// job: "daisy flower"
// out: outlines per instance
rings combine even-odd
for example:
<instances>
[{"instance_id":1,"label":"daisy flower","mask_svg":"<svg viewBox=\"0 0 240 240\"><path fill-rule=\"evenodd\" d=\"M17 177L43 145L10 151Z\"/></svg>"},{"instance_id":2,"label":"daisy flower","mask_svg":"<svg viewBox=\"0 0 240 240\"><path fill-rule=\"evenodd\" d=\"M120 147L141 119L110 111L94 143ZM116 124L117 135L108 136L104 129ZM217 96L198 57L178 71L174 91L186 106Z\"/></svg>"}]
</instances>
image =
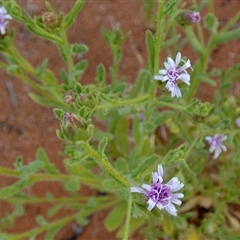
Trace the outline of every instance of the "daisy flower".
<instances>
[{"instance_id":1,"label":"daisy flower","mask_svg":"<svg viewBox=\"0 0 240 240\"><path fill-rule=\"evenodd\" d=\"M219 158L218 157L222 151L226 152L227 150L226 146L221 143L227 139L227 136L223 135L222 136L217 134L216 133L213 137L209 136L205 137L205 140L209 143L210 147L209 152L211 153L215 152L214 153L213 159Z\"/></svg>"},{"instance_id":2,"label":"daisy flower","mask_svg":"<svg viewBox=\"0 0 240 240\"><path fill-rule=\"evenodd\" d=\"M163 69L159 70L159 74L158 74L154 76L154 80L159 80L163 82L167 82L165 86L171 94L171 97L176 97L178 98L182 96L178 84L181 81L187 84L188 85L190 85L190 76L186 70L187 68L191 68L190 60L184 61L186 60L181 59L181 54L179 51L176 56L175 62L172 58L169 57L164 63L165 69ZM181 62L185 63L181 66L178 66Z\"/></svg>"},{"instance_id":3,"label":"daisy flower","mask_svg":"<svg viewBox=\"0 0 240 240\"><path fill-rule=\"evenodd\" d=\"M5 31L6 26L8 23L9 22L5 20L7 19L11 19L13 18L9 15L4 7L0 7L0 32L3 36L6 32L6 29Z\"/></svg>"},{"instance_id":4,"label":"daisy flower","mask_svg":"<svg viewBox=\"0 0 240 240\"><path fill-rule=\"evenodd\" d=\"M172 178L172 179L165 184L163 182L163 178L164 172L162 166L163 165L158 165L158 167L157 172L153 172L152 175L152 183L151 185L145 184L142 185L142 188L138 187L131 187L130 192L133 192L142 194L146 196L148 205L148 211L151 211L155 206L160 210L164 209L169 213L172 215L176 216L177 215L177 211L174 205L174 204L179 205L183 202L179 200L179 198L183 198L185 194L179 193L175 193L184 187L184 184L179 181L177 177Z\"/></svg>"}]
</instances>

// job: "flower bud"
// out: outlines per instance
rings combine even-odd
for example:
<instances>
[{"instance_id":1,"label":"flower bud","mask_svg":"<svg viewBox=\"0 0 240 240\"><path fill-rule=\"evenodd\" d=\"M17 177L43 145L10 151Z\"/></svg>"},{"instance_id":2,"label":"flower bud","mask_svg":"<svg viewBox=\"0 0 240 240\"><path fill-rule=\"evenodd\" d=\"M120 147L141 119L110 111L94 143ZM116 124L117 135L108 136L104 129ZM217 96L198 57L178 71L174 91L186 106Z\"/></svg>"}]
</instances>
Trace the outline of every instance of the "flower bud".
<instances>
[{"instance_id":1,"label":"flower bud","mask_svg":"<svg viewBox=\"0 0 240 240\"><path fill-rule=\"evenodd\" d=\"M176 18L177 23L178 23L183 26L186 25L191 25L197 23L201 20L201 17L199 12L195 12L187 10L185 11L183 11L178 14Z\"/></svg>"},{"instance_id":2,"label":"flower bud","mask_svg":"<svg viewBox=\"0 0 240 240\"><path fill-rule=\"evenodd\" d=\"M66 112L63 117L63 121L62 128L63 132L68 139L75 141L82 140L86 140L87 138L87 132L86 127L85 127L83 122L79 117L72 113L68 112Z\"/></svg>"},{"instance_id":3,"label":"flower bud","mask_svg":"<svg viewBox=\"0 0 240 240\"><path fill-rule=\"evenodd\" d=\"M78 97L80 101L80 102L82 105L87 107L91 109L94 108L96 104L95 105L94 99L93 99L95 95L93 94L91 95L86 93L82 93L78 95Z\"/></svg>"},{"instance_id":4,"label":"flower bud","mask_svg":"<svg viewBox=\"0 0 240 240\"><path fill-rule=\"evenodd\" d=\"M70 104L74 103L75 101L74 95L72 91L67 92L65 93L63 98L65 103Z\"/></svg>"},{"instance_id":5,"label":"flower bud","mask_svg":"<svg viewBox=\"0 0 240 240\"><path fill-rule=\"evenodd\" d=\"M55 28L59 26L59 21L57 15L51 12L44 12L41 17L42 18L42 22L48 27L53 28Z\"/></svg>"}]
</instances>

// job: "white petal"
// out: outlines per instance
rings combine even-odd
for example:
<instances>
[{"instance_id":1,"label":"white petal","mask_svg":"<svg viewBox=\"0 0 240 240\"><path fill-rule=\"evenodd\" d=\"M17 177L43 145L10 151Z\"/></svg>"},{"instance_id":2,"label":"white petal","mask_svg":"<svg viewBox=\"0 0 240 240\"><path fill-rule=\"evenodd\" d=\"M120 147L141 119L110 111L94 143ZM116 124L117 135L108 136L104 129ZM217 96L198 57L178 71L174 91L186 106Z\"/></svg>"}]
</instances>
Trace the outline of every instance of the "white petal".
<instances>
[{"instance_id":1,"label":"white petal","mask_svg":"<svg viewBox=\"0 0 240 240\"><path fill-rule=\"evenodd\" d=\"M142 194L146 194L146 191L139 187L131 187L130 190L130 192L141 193Z\"/></svg>"},{"instance_id":2,"label":"white petal","mask_svg":"<svg viewBox=\"0 0 240 240\"><path fill-rule=\"evenodd\" d=\"M176 68L176 65L172 58L169 57L167 60L168 60L168 64L170 67L171 68Z\"/></svg>"},{"instance_id":3,"label":"white petal","mask_svg":"<svg viewBox=\"0 0 240 240\"><path fill-rule=\"evenodd\" d=\"M227 147L225 145L221 144L220 146L223 151L226 152L227 151Z\"/></svg>"},{"instance_id":4,"label":"white petal","mask_svg":"<svg viewBox=\"0 0 240 240\"><path fill-rule=\"evenodd\" d=\"M157 203L156 205L159 210L165 209L164 208L164 207L161 203Z\"/></svg>"},{"instance_id":5,"label":"white petal","mask_svg":"<svg viewBox=\"0 0 240 240\"><path fill-rule=\"evenodd\" d=\"M167 70L163 69L161 69L160 71L159 69L159 74L166 75L167 74Z\"/></svg>"},{"instance_id":6,"label":"white petal","mask_svg":"<svg viewBox=\"0 0 240 240\"><path fill-rule=\"evenodd\" d=\"M191 67L190 60L188 60L183 66L178 69L180 72L186 70L187 68Z\"/></svg>"},{"instance_id":7,"label":"white petal","mask_svg":"<svg viewBox=\"0 0 240 240\"><path fill-rule=\"evenodd\" d=\"M147 209L149 211L151 211L154 207L156 204L153 200L152 202L152 199L149 199L148 201L148 205L149 205Z\"/></svg>"},{"instance_id":8,"label":"white petal","mask_svg":"<svg viewBox=\"0 0 240 240\"><path fill-rule=\"evenodd\" d=\"M216 149L214 153L213 159L219 158L217 157L220 155L221 151L222 150Z\"/></svg>"},{"instance_id":9,"label":"white petal","mask_svg":"<svg viewBox=\"0 0 240 240\"><path fill-rule=\"evenodd\" d=\"M176 66L178 66L179 62L180 64L181 58L181 53L179 51L176 56L176 61L175 59L176 63Z\"/></svg>"},{"instance_id":10,"label":"white petal","mask_svg":"<svg viewBox=\"0 0 240 240\"><path fill-rule=\"evenodd\" d=\"M225 141L227 138L227 136L222 136L221 139L221 141Z\"/></svg>"},{"instance_id":11,"label":"white petal","mask_svg":"<svg viewBox=\"0 0 240 240\"><path fill-rule=\"evenodd\" d=\"M160 80L164 82L164 81L168 80L168 76L155 75L154 78L156 80Z\"/></svg>"},{"instance_id":12,"label":"white petal","mask_svg":"<svg viewBox=\"0 0 240 240\"><path fill-rule=\"evenodd\" d=\"M172 193L171 196L176 199L177 198L183 198L184 196L184 194L182 193Z\"/></svg>"},{"instance_id":13,"label":"white petal","mask_svg":"<svg viewBox=\"0 0 240 240\"><path fill-rule=\"evenodd\" d=\"M206 136L205 139L206 141L211 142L212 141L212 137L210 136Z\"/></svg>"},{"instance_id":14,"label":"white petal","mask_svg":"<svg viewBox=\"0 0 240 240\"><path fill-rule=\"evenodd\" d=\"M173 204L169 204L166 208L165 206L166 211L167 211L172 215L176 216L177 215L177 211Z\"/></svg>"},{"instance_id":15,"label":"white petal","mask_svg":"<svg viewBox=\"0 0 240 240\"><path fill-rule=\"evenodd\" d=\"M164 173L162 165L159 164L158 167L158 172L159 176L161 176L163 178Z\"/></svg>"},{"instance_id":16,"label":"white petal","mask_svg":"<svg viewBox=\"0 0 240 240\"><path fill-rule=\"evenodd\" d=\"M172 199L171 202L179 206L182 204L182 203L183 202L178 199Z\"/></svg>"},{"instance_id":17,"label":"white petal","mask_svg":"<svg viewBox=\"0 0 240 240\"><path fill-rule=\"evenodd\" d=\"M147 189L145 190L150 191L151 190L151 186L147 184L142 184L142 188Z\"/></svg>"}]
</instances>

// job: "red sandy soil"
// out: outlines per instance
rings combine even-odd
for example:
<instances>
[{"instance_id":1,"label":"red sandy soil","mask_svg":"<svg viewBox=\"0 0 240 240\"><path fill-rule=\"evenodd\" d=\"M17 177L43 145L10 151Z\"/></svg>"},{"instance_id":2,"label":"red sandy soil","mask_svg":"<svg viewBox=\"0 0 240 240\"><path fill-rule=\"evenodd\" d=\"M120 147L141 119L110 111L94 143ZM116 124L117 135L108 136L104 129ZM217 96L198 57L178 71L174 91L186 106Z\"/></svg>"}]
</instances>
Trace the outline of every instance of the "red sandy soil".
<instances>
[{"instance_id":1,"label":"red sandy soil","mask_svg":"<svg viewBox=\"0 0 240 240\"><path fill-rule=\"evenodd\" d=\"M16 157L20 155L23 156L25 165L35 159L35 153L39 145L43 147L51 160L63 173L65 172L59 152L62 150L61 143L54 132L59 126L58 120L54 116L52 110L39 106L28 98L31 88L18 79L0 71L0 90L2 98L0 108L0 166L13 168ZM120 0L105 0L100 1L88 0L69 32L69 39L71 43L80 42L89 46L89 52L83 56L89 61L89 66L82 78L82 83L94 83L97 64L104 63L107 69L113 61L110 51L100 32L102 25L109 29L119 22L125 33L131 30L131 35L123 46L123 57L120 69L120 74L126 76L126 81L133 82L138 72L146 63L147 55L145 45L145 32L149 27L141 14L141 7L139 1L135 0L126 1ZM42 62L43 58L49 58L49 67L57 73L64 65L58 54L55 45L31 35L23 26L12 23L7 26L16 26L16 45L21 52L34 66ZM210 67L226 68L240 61L240 40L216 48L210 60ZM34 218L40 214L45 216L49 205L29 205L25 206L26 216L16 219L14 228L7 230L12 233L22 232L38 226ZM104 229L103 222L106 213L99 212L95 214L86 228L78 239L94 240L99 239L116 239L113 233L109 233ZM215 0L216 14L223 25L239 11L239 1L231 1ZM56 196L65 196L65 192L59 183L37 183L26 192L40 196L45 196L46 192L51 191ZM33 15L39 15L46 10L43 1L20 1L16 1L25 7ZM67 13L75 1L71 0L65 1L55 0L50 2L57 12L63 12ZM68 239L74 233L70 223L60 231L56 239ZM198 95L205 99L211 99L212 91L208 86L203 86L199 91ZM17 106L13 107L7 86L10 82L13 86L17 101ZM191 49L185 48L182 54L189 57L193 62L197 59L197 55L192 53ZM0 201L0 218L6 213L5 209L11 211L12 207ZM0 177L0 188L13 182L13 179ZM240 95L240 86L233 93ZM63 210L58 217L67 215ZM37 239L44 239L43 234Z\"/></svg>"}]
</instances>

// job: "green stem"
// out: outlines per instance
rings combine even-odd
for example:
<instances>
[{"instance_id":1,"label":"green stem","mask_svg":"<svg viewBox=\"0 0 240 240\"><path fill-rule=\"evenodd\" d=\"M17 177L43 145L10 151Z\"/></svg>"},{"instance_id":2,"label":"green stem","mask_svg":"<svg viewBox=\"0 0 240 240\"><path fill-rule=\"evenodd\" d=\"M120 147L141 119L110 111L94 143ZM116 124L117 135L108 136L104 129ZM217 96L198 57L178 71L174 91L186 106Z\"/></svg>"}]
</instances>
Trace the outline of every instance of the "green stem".
<instances>
[{"instance_id":1,"label":"green stem","mask_svg":"<svg viewBox=\"0 0 240 240\"><path fill-rule=\"evenodd\" d=\"M155 50L154 67L154 73L155 75L158 71L159 65L159 55L162 43L164 38L162 37L164 36L163 29L163 19L164 1L160 0L158 0L158 5L157 22L157 26L156 37Z\"/></svg>"},{"instance_id":2,"label":"green stem","mask_svg":"<svg viewBox=\"0 0 240 240\"><path fill-rule=\"evenodd\" d=\"M137 103L139 103L148 99L149 97L150 99L150 95L148 94L145 95L140 97L127 100L120 101L116 101L116 102L110 99L109 99L102 95L106 100L112 101L111 103L107 104L100 105L95 107L93 110L93 112L94 112L107 108L109 109L123 106L132 104Z\"/></svg>"},{"instance_id":3,"label":"green stem","mask_svg":"<svg viewBox=\"0 0 240 240\"><path fill-rule=\"evenodd\" d=\"M105 156L100 154L91 147L87 142L79 141L78 143L83 146L92 158L98 163L100 167L104 170L113 178L123 186L126 188L128 188L130 187L130 183L117 171L116 171L108 161Z\"/></svg>"},{"instance_id":4,"label":"green stem","mask_svg":"<svg viewBox=\"0 0 240 240\"><path fill-rule=\"evenodd\" d=\"M157 100L155 101L158 106L163 106L168 107L181 111L185 110L185 108L179 105L174 103L175 104L170 103Z\"/></svg>"},{"instance_id":5,"label":"green stem","mask_svg":"<svg viewBox=\"0 0 240 240\"><path fill-rule=\"evenodd\" d=\"M130 222L131 218L132 206L132 195L130 194L129 193L128 204L126 219L125 228L124 233L123 240L128 240L129 236Z\"/></svg>"},{"instance_id":6,"label":"green stem","mask_svg":"<svg viewBox=\"0 0 240 240\"><path fill-rule=\"evenodd\" d=\"M51 223L49 223L47 224L34 229L15 235L14 236L12 239L16 240L25 238L36 235L40 233L48 230L55 227L60 226L66 225L68 223L74 220L77 216L77 214L75 214L64 218Z\"/></svg>"},{"instance_id":7,"label":"green stem","mask_svg":"<svg viewBox=\"0 0 240 240\"><path fill-rule=\"evenodd\" d=\"M29 176L29 180L34 181L32 182L43 181L68 181L70 178L70 176L62 174L55 175L51 174L44 174L38 173L40 174L33 174ZM19 172L16 170L14 170L6 168L0 166L0 175L4 175L5 176L19 178L20 176ZM89 178L78 176L78 179L80 183L88 185L99 186L100 184L99 180L91 178Z\"/></svg>"},{"instance_id":8,"label":"green stem","mask_svg":"<svg viewBox=\"0 0 240 240\"><path fill-rule=\"evenodd\" d=\"M188 149L186 153L186 155L185 159L187 160L187 159L195 145L196 145L197 141L203 136L200 136L196 137L194 141L192 143Z\"/></svg>"},{"instance_id":9,"label":"green stem","mask_svg":"<svg viewBox=\"0 0 240 240\"><path fill-rule=\"evenodd\" d=\"M206 49L204 53L195 65L194 68L193 74L192 75L192 79L194 79L194 80L191 85L190 89L187 95L187 102L190 102L196 92L197 89L202 79L197 76L199 75L206 71L209 57L212 51L216 46L217 45L216 43L218 39L218 37L229 29L234 23L238 21L240 17L240 13L238 13L216 34L212 34L208 42L207 48Z\"/></svg>"},{"instance_id":10,"label":"green stem","mask_svg":"<svg viewBox=\"0 0 240 240\"><path fill-rule=\"evenodd\" d=\"M32 204L46 203L63 204L76 203L79 205L86 206L86 205L89 200L89 196L79 196L69 197L55 198L57 197L51 198L49 199L45 197L41 198L36 197L14 196L16 197L9 197L6 199L1 199L1 201L5 201L13 203L18 203L27 204L25 203ZM111 196L101 196L100 198L98 197L91 197L93 200L101 204L103 202L105 202L113 200L113 197Z\"/></svg>"},{"instance_id":11,"label":"green stem","mask_svg":"<svg viewBox=\"0 0 240 240\"><path fill-rule=\"evenodd\" d=\"M63 226L67 224L75 219L79 213L66 217L61 219L47 224L23 233L12 235L14 240L23 239L32 236L36 235L42 232L47 231L58 226ZM84 217L86 217L96 212L97 211L108 208L116 204L116 200L108 202L98 205L91 209L89 209L83 210L81 215Z\"/></svg>"},{"instance_id":12,"label":"green stem","mask_svg":"<svg viewBox=\"0 0 240 240\"><path fill-rule=\"evenodd\" d=\"M154 74L157 74L159 67L159 63L160 59L159 55L163 41L164 37L163 23L164 9L164 1L162 0L158 0L158 4L157 23L157 31L155 37L155 47L154 66ZM151 85L150 92L151 97L154 98L156 91L156 81L153 81Z\"/></svg>"},{"instance_id":13,"label":"green stem","mask_svg":"<svg viewBox=\"0 0 240 240\"><path fill-rule=\"evenodd\" d=\"M66 61L69 73L70 72L71 72L73 68L74 64L73 65L73 60L71 54L69 52L70 47L68 41L66 33L66 30L62 30L62 32L61 33L64 44L62 44L62 46L64 49L66 56Z\"/></svg>"}]
</instances>

